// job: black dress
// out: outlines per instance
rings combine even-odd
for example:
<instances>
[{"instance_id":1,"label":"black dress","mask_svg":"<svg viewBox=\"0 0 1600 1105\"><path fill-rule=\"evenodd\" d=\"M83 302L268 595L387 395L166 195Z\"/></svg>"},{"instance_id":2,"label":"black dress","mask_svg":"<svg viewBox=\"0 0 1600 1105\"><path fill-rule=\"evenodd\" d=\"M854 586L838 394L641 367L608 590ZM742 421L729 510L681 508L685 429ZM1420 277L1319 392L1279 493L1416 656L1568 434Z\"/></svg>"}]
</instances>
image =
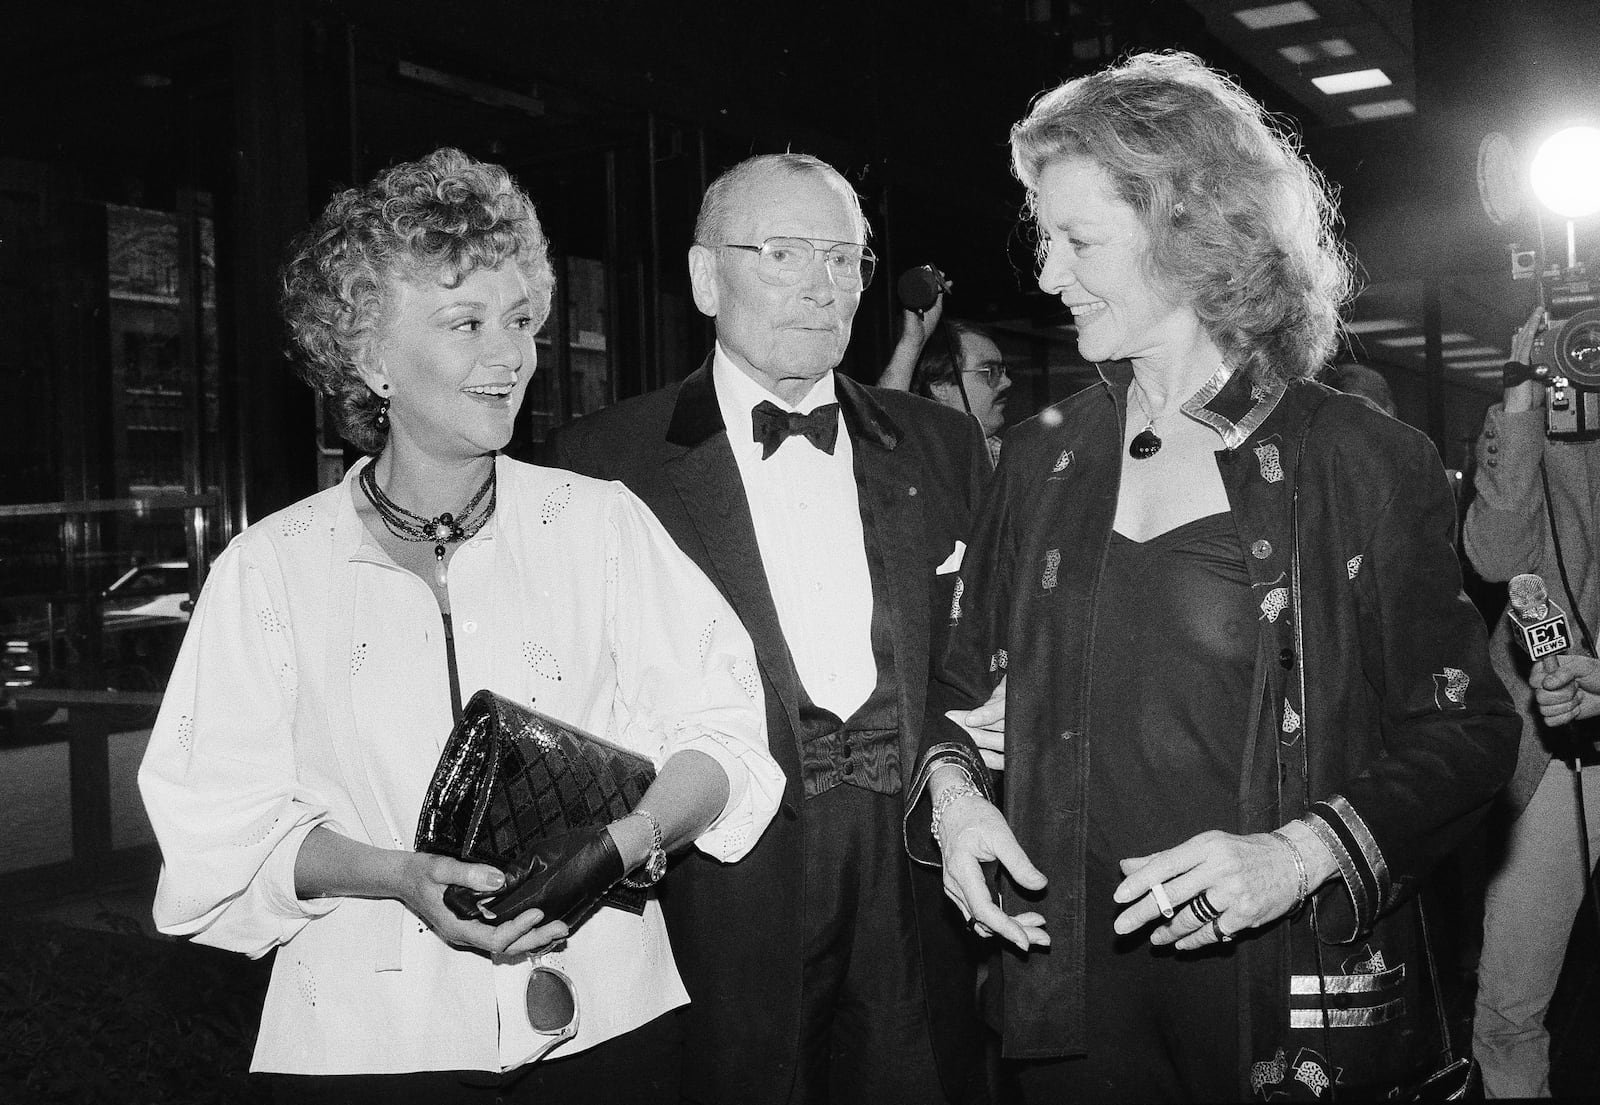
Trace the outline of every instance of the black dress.
<instances>
[{"instance_id":1,"label":"black dress","mask_svg":"<svg viewBox=\"0 0 1600 1105\"><path fill-rule=\"evenodd\" d=\"M1240 769L1257 639L1256 610L1232 516L1224 513L1192 521L1143 543L1113 533L1094 608L1093 664L1090 694L1087 872L1087 969L1088 1053L1085 1057L1018 1064L1018 1095L1027 1102L1226 1100L1236 1097L1240 1070L1238 996L1231 948L1221 947L1188 954L1149 945L1148 930L1118 938L1111 926L1121 907L1111 897L1122 876L1117 861L1167 849L1208 828L1238 832Z\"/></svg>"}]
</instances>

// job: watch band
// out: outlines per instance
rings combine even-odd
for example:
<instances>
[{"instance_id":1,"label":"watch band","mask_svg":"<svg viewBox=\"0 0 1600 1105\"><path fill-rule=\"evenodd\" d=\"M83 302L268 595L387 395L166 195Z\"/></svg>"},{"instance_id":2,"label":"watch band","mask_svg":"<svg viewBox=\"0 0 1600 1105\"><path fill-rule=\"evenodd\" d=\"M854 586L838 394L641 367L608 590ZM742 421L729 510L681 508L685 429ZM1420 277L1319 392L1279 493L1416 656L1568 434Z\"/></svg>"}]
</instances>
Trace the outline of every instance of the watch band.
<instances>
[{"instance_id":1,"label":"watch band","mask_svg":"<svg viewBox=\"0 0 1600 1105\"><path fill-rule=\"evenodd\" d=\"M626 875L620 880L623 885L636 889L646 889L655 885L664 876L667 865L667 858L664 848L664 839L661 827L655 816L646 810L636 809L624 816L629 817L641 817L650 824L652 836L650 849L644 862L636 875Z\"/></svg>"}]
</instances>

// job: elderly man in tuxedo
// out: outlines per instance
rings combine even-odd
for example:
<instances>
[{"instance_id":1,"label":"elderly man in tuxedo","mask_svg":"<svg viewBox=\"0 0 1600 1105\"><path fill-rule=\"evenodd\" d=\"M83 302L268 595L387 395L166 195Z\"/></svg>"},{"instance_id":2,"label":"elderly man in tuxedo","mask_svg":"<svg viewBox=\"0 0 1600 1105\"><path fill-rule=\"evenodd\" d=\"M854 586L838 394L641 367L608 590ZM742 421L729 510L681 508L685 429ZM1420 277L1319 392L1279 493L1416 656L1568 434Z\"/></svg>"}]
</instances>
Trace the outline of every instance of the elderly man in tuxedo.
<instances>
[{"instance_id":1,"label":"elderly man in tuxedo","mask_svg":"<svg viewBox=\"0 0 1600 1105\"><path fill-rule=\"evenodd\" d=\"M715 320L716 346L703 365L681 383L601 411L560 430L549 445L554 463L630 486L725 595L755 641L770 747L788 777L784 806L754 850L737 866L685 856L668 875L661 890L672 942L690 995L683 1090L690 1101L720 1105L863 1102L914 1105L968 1100L981 1085L980 1032L973 1010L974 954L934 870L913 866L903 844L907 824L926 835L934 801L949 787L989 786L973 745L921 745L931 634L946 624L963 537L990 466L977 423L925 399L862 385L836 373L874 263L860 201L838 171L806 154L753 157L729 170L707 189L688 257L695 303Z\"/></svg>"}]
</instances>

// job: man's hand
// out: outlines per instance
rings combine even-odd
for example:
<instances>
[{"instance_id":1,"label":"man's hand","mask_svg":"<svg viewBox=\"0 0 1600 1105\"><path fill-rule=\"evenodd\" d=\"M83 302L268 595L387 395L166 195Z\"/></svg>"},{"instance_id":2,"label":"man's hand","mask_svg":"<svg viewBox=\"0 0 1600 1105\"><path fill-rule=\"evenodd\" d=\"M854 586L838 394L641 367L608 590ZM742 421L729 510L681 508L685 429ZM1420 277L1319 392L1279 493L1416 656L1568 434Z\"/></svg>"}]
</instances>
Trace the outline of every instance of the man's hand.
<instances>
[{"instance_id":1,"label":"man's hand","mask_svg":"<svg viewBox=\"0 0 1600 1105\"><path fill-rule=\"evenodd\" d=\"M1006 677L1003 677L984 705L970 711L948 710L945 716L965 729L979 749L986 766L993 771L1004 771L1004 742L1006 707Z\"/></svg>"},{"instance_id":2,"label":"man's hand","mask_svg":"<svg viewBox=\"0 0 1600 1105\"><path fill-rule=\"evenodd\" d=\"M1600 715L1600 660L1580 655L1562 654L1546 658L1530 672L1529 680L1539 709L1547 725L1556 726Z\"/></svg>"},{"instance_id":3,"label":"man's hand","mask_svg":"<svg viewBox=\"0 0 1600 1105\"><path fill-rule=\"evenodd\" d=\"M1539 380L1531 379L1504 389L1504 409L1509 413L1514 413L1542 409L1545 403L1546 382ZM1544 313L1542 308L1536 306L1525 323L1513 334L1511 360L1523 364L1528 364L1535 338L1544 325Z\"/></svg>"},{"instance_id":4,"label":"man's hand","mask_svg":"<svg viewBox=\"0 0 1600 1105\"><path fill-rule=\"evenodd\" d=\"M1024 952L1032 945L1047 946L1051 943L1043 915L1034 911L1009 916L990 895L980 864L997 860L1018 885L1033 891L1043 889L1047 878L1032 864L1016 840L999 809L977 794L956 798L944 812L941 826L944 890L980 936L999 935Z\"/></svg>"},{"instance_id":5,"label":"man's hand","mask_svg":"<svg viewBox=\"0 0 1600 1105\"><path fill-rule=\"evenodd\" d=\"M909 391L913 384L915 369L924 346L941 319L946 296L941 292L930 307L923 311L901 310L901 333L890 359L877 382L877 386ZM944 289L949 290L952 286L946 277Z\"/></svg>"}]
</instances>

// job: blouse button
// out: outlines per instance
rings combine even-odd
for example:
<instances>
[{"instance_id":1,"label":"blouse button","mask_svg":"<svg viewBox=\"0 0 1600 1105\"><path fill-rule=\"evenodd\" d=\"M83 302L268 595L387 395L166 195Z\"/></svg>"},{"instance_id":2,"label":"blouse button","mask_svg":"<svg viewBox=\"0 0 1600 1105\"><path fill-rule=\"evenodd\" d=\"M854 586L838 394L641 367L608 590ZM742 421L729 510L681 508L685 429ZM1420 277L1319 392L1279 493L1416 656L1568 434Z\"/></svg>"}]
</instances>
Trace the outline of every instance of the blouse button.
<instances>
[{"instance_id":1,"label":"blouse button","mask_svg":"<svg viewBox=\"0 0 1600 1105\"><path fill-rule=\"evenodd\" d=\"M462 626L463 632L467 634L475 634L478 628L478 623L472 620L468 620Z\"/></svg>"},{"instance_id":2,"label":"blouse button","mask_svg":"<svg viewBox=\"0 0 1600 1105\"><path fill-rule=\"evenodd\" d=\"M1272 546L1270 542L1264 539L1259 539L1251 544L1251 553L1255 558L1259 560L1268 558L1272 552Z\"/></svg>"},{"instance_id":3,"label":"blouse button","mask_svg":"<svg viewBox=\"0 0 1600 1105\"><path fill-rule=\"evenodd\" d=\"M1283 648L1279 653L1278 659L1281 666L1286 669L1292 668L1294 663L1295 655L1294 650L1287 648Z\"/></svg>"}]
</instances>

